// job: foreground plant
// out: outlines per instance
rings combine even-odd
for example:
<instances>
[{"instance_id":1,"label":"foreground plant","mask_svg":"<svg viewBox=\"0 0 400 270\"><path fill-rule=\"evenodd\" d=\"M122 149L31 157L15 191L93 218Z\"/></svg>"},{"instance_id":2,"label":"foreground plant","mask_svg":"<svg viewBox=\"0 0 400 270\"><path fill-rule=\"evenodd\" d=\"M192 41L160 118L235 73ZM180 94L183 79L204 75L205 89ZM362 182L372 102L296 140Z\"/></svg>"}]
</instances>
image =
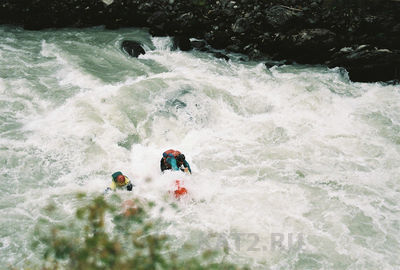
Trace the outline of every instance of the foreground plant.
<instances>
[{"instance_id":1,"label":"foreground plant","mask_svg":"<svg viewBox=\"0 0 400 270\"><path fill-rule=\"evenodd\" d=\"M70 269L79 270L116 269L120 270L131 269L145 270L149 269L238 269L239 267L228 263L212 262L218 252L212 251L204 252L200 258L183 258L171 251L168 245L168 236L156 232L161 221L149 218L147 211L154 205L150 204L144 205L136 201L128 200L124 202L121 212L121 200L115 194L108 201L102 196L89 200L88 204L76 210L76 220L67 226L62 224L47 226L51 230L44 229L44 220L38 227L36 232L39 237L35 245L44 249L42 269ZM79 195L79 199L83 199L85 195ZM49 211L56 211L51 206Z\"/></svg>"}]
</instances>

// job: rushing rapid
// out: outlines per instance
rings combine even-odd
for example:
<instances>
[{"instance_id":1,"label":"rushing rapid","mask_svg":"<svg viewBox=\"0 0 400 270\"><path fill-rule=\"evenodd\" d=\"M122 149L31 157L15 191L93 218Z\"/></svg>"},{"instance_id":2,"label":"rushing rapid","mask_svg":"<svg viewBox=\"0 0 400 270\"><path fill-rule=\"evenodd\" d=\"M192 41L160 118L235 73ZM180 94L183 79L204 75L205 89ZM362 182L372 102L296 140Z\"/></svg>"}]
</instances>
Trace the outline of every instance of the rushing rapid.
<instances>
[{"instance_id":1,"label":"rushing rapid","mask_svg":"<svg viewBox=\"0 0 400 270\"><path fill-rule=\"evenodd\" d=\"M121 196L153 201L160 206L168 206L172 200L165 195L176 177L174 173L160 174L160 161L163 151L172 148L182 151L192 167L193 175L184 177L191 197L177 203L178 211L164 211L161 217L165 222L162 232L172 236L174 247L178 250L184 242L194 243L200 251L210 248L230 250L223 260L259 269L398 269L400 244L400 87L396 85L351 83L342 69L293 65L268 68L262 63L241 61L234 54L231 61L216 59L207 53L172 51L169 38L153 38L143 29L108 31L101 28L52 30L33 32L7 27L0 27L0 56L0 265L22 266L27 260L38 261L41 257L30 245L35 236L34 228L39 218L46 218L55 222L71 220L79 201L74 194L83 191L94 197L101 194L107 186L114 171L123 171L135 185L133 193L121 192ZM132 59L120 49L120 43L127 38L143 42L146 54ZM43 208L51 202L60 209L55 216L47 216Z\"/></svg>"}]
</instances>

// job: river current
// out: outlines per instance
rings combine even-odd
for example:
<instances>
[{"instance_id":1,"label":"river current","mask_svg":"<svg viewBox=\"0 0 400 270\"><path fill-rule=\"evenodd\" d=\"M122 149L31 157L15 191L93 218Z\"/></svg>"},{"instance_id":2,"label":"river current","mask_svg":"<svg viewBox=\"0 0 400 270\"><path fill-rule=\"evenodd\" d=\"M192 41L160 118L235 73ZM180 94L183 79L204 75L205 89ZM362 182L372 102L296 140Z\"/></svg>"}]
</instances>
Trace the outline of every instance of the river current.
<instances>
[{"instance_id":1,"label":"river current","mask_svg":"<svg viewBox=\"0 0 400 270\"><path fill-rule=\"evenodd\" d=\"M223 260L255 269L400 269L400 86L377 83L352 83L343 70L312 66L286 65L268 68L261 62L244 62L234 55L230 61L215 59L208 53L172 51L170 38L153 38L143 29L124 29L111 31L101 28L28 31L11 27L0 27L0 264L21 267L28 261L40 261L41 255L31 247L35 227L40 217L60 222L70 220L80 203L74 194L84 191L93 197L101 194L110 182L111 173L120 170L136 184L133 192L121 192L122 197L153 201L159 205L168 205L172 199L165 196L175 177L174 173L160 174L159 163L163 151L172 148L184 153L192 168L194 174L184 178L191 198L177 202L178 212L166 211L161 218L168 224L161 230L172 237L174 246L179 250L180 244L187 241L197 243L199 249L228 247L229 252ZM143 42L146 54L133 59L120 50L120 43L127 38ZM58 208L57 216L48 217L43 209L51 202Z\"/></svg>"}]
</instances>

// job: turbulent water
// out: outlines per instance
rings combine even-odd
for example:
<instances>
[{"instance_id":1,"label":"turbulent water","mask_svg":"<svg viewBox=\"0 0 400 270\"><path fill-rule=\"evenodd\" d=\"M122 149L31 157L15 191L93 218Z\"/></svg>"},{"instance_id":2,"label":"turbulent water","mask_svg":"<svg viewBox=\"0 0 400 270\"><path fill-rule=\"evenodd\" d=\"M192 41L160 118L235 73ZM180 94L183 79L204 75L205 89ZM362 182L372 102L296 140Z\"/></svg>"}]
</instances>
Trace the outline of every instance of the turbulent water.
<instances>
[{"instance_id":1,"label":"turbulent water","mask_svg":"<svg viewBox=\"0 0 400 270\"><path fill-rule=\"evenodd\" d=\"M169 38L153 38L143 29L129 29L107 31L101 28L53 30L33 32L7 27L0 27L0 263L21 268L27 261L40 261L42 255L31 246L37 221L43 217L55 222L71 220L79 201L74 195L83 190L91 196L100 195L109 184L111 173L121 169L136 185L133 193L121 192L122 197L153 201L160 205L168 205L173 199L166 196L176 174L160 175L159 163L163 151L172 148L182 151L191 165L194 174L185 178L190 197L178 202L178 212L166 211L161 216L166 225L161 231L170 235L177 251L183 242L197 243L198 250L227 246L229 253L222 259L240 265L246 264L255 269L400 269L400 87L395 85L351 83L343 71L322 67L284 66L267 68L262 63L218 60L206 53L172 51ZM126 38L143 42L146 53L137 59L129 57L120 50L120 42ZM43 208L50 203L55 204L59 210L56 216L47 216Z\"/></svg>"}]
</instances>

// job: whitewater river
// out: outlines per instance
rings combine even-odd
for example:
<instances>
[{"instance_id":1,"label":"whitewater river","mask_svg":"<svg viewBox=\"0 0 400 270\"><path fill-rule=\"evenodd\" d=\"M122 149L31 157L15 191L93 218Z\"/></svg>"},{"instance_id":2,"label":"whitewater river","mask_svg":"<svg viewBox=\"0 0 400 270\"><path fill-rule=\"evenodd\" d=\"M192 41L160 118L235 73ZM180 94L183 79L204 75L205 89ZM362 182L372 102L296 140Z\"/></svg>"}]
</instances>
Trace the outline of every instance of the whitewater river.
<instances>
[{"instance_id":1,"label":"whitewater river","mask_svg":"<svg viewBox=\"0 0 400 270\"><path fill-rule=\"evenodd\" d=\"M165 211L161 217L167 225L161 231L170 235L176 250L185 242L197 243L198 250L228 247L229 253L222 259L239 265L246 264L255 269L400 269L400 87L395 85L351 83L343 71L324 67L284 66L267 68L263 63L219 60L206 53L171 51L169 38L153 38L143 29L127 29L108 31L101 28L30 32L18 28L0 27L0 262L2 266L22 267L26 261L41 261L40 253L31 246L35 226L40 218L48 218L56 223L71 220L80 201L74 195L85 190L91 198L101 194L110 182L110 174L121 169L136 185L132 194L122 190L121 197L155 201L156 205L167 206L173 199L165 195L177 175L172 174L160 175L159 162L163 151L172 148L182 151L191 165L194 175L184 178L191 197L178 203L177 211ZM125 38L143 42L146 52L137 59L129 57L119 49ZM56 216L48 217L43 209L51 202L59 209Z\"/></svg>"}]
</instances>

